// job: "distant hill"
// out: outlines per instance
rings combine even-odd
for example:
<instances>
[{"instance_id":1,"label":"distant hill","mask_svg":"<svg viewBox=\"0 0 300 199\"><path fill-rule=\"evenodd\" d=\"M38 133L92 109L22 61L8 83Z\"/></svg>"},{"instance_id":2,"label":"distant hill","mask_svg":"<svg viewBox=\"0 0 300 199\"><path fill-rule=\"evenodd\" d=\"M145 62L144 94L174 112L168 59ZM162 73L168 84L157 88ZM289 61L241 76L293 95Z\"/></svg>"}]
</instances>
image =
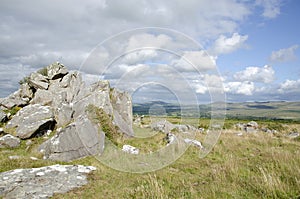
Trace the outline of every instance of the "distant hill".
<instances>
[{"instance_id":1,"label":"distant hill","mask_svg":"<svg viewBox=\"0 0 300 199\"><path fill-rule=\"evenodd\" d=\"M226 103L226 118L251 119L266 119L289 120L296 120L300 121L300 102L273 101L268 101L264 102L253 102L231 103ZM164 108L167 115L170 116L180 116L182 108L189 111L189 116L194 117L199 116L200 111L200 117L210 117L212 104L199 105L199 113L196 106L192 105L185 105L181 107L179 104L174 104L168 103L161 101L154 101L146 103L133 105L133 114L148 115L150 109L154 106L160 106Z\"/></svg>"}]
</instances>

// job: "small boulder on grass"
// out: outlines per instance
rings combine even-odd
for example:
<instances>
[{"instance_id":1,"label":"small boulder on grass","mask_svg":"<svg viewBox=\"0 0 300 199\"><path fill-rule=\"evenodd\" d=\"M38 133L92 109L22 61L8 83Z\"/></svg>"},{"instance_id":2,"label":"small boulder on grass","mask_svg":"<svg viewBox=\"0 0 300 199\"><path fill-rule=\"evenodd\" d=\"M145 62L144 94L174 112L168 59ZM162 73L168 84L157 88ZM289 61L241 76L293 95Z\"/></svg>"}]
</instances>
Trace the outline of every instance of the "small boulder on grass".
<instances>
[{"instance_id":1,"label":"small boulder on grass","mask_svg":"<svg viewBox=\"0 0 300 199\"><path fill-rule=\"evenodd\" d=\"M0 138L0 148L14 148L19 147L20 143L20 139L9 134L6 135Z\"/></svg>"}]
</instances>

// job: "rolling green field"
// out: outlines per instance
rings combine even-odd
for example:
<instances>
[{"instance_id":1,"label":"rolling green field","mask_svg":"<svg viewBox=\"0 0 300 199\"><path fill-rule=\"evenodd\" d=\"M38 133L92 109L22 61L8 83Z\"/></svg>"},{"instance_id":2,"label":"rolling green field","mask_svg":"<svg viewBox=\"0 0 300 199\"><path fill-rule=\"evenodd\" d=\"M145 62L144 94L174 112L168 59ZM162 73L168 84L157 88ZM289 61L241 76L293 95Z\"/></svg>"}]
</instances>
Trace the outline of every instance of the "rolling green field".
<instances>
[{"instance_id":1,"label":"rolling green field","mask_svg":"<svg viewBox=\"0 0 300 199\"><path fill-rule=\"evenodd\" d=\"M293 139L286 136L290 131L300 130L300 124L296 122L288 122L268 121L258 122L260 126L276 127L279 131L275 134L268 134L263 132L243 134L241 137L236 134L240 131L234 128L234 124L247 121L231 119L225 121L224 129L218 142L210 153L204 158L199 158L199 149L192 146L176 161L164 168L153 172L138 174L117 171L104 165L92 156L67 163L41 160L41 155L36 152L36 147L43 142L43 138L35 138L32 145L28 148L23 140L19 149L0 149L0 157L1 161L0 168L1 172L13 169L37 167L55 164L76 164L91 165L97 167L96 171L89 175L89 184L63 195L59 194L53 198L300 198L300 138ZM157 150L165 144L163 141L164 135L158 132L154 132L147 128L141 128L135 125L134 129L138 138L124 138L116 140L120 146L124 144L130 144L140 149L142 153L147 153L151 150ZM196 119L190 118L189 123L195 126L205 126L209 125L209 119ZM196 140L203 140L206 135L205 133L197 133ZM13 160L8 159L12 155L20 155L21 159ZM173 123L178 123L180 119L172 117L168 120ZM34 161L30 159L31 155L40 159ZM145 123L151 121L146 116Z\"/></svg>"}]
</instances>

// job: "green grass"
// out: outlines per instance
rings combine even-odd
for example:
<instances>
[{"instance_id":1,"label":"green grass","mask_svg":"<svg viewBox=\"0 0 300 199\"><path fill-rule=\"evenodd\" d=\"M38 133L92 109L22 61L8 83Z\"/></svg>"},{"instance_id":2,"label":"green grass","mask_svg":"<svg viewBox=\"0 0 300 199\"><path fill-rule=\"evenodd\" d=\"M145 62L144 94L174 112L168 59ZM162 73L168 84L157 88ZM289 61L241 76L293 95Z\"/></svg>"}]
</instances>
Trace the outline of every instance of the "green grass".
<instances>
[{"instance_id":1,"label":"green grass","mask_svg":"<svg viewBox=\"0 0 300 199\"><path fill-rule=\"evenodd\" d=\"M151 173L137 174L119 172L105 166L90 157L73 162L74 163L95 165L98 169L94 173L90 175L90 182L87 186L83 187L64 195L57 195L53 198L164 198L295 198L300 195L300 174L299 170L300 156L300 144L291 140L285 140L275 139L265 134L251 135L240 137L233 134L223 134L218 144L210 154L205 158L199 160L197 148L192 147L177 161L165 168Z\"/></svg>"},{"instance_id":2,"label":"green grass","mask_svg":"<svg viewBox=\"0 0 300 199\"><path fill-rule=\"evenodd\" d=\"M235 129L228 129L232 124L245 121L230 120L225 122L228 126L220 138L217 144L211 152L204 158L200 159L198 149L191 146L182 157L165 168L152 172L141 174L136 174L117 171L106 166L93 157L88 157L73 161L67 164L76 164L91 165L97 167L96 171L89 175L89 184L80 188L71 191L65 194L57 194L52 198L298 198L300 195L300 143L299 139L289 139L283 135L290 130L295 129L299 130L300 124L281 124L284 128L283 132L279 133L275 136L264 133L245 134L237 137ZM33 146L26 150L25 141L22 141L21 147L17 149L1 149L0 154L1 160L0 171L5 171L10 169L36 167L59 163L41 160L33 161L28 158L31 156L39 156L35 149L43 140L40 138L34 140ZM144 153L148 152L144 146L154 149L161 146L161 134L153 132L149 129L142 129L135 127L137 135L147 137L142 139L134 138L127 138L122 141L141 148ZM20 155L25 156L20 160L10 160L6 157L10 155ZM193 119L189 122L198 126L199 120ZM202 140L205 134L198 134L197 139ZM204 124L208 124L208 120L200 120ZM180 122L173 118L173 122ZM267 121L261 125L268 125ZM269 125L274 125L271 121Z\"/></svg>"}]
</instances>

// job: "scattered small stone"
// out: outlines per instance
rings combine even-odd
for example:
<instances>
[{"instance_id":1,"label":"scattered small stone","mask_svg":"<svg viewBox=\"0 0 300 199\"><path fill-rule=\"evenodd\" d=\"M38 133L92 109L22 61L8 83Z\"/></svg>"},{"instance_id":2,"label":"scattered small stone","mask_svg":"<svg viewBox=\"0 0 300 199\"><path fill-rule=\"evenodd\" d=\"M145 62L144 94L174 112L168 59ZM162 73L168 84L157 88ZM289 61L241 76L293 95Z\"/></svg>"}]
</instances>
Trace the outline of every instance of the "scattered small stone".
<instances>
[{"instance_id":1,"label":"scattered small stone","mask_svg":"<svg viewBox=\"0 0 300 199\"><path fill-rule=\"evenodd\" d=\"M11 160L15 160L20 159L20 156L14 155L16 156L9 156L8 158Z\"/></svg>"},{"instance_id":2,"label":"scattered small stone","mask_svg":"<svg viewBox=\"0 0 300 199\"><path fill-rule=\"evenodd\" d=\"M175 142L177 138L176 137L175 135L171 133L167 133L165 138L167 142L167 146Z\"/></svg>"},{"instance_id":3,"label":"scattered small stone","mask_svg":"<svg viewBox=\"0 0 300 199\"><path fill-rule=\"evenodd\" d=\"M290 137L288 138L296 138L300 136L298 132L292 132L286 136Z\"/></svg>"},{"instance_id":4,"label":"scattered small stone","mask_svg":"<svg viewBox=\"0 0 300 199\"><path fill-rule=\"evenodd\" d=\"M49 136L50 136L50 135L52 131L53 130L47 130L46 135Z\"/></svg>"},{"instance_id":5,"label":"scattered small stone","mask_svg":"<svg viewBox=\"0 0 300 199\"><path fill-rule=\"evenodd\" d=\"M200 141L196 140L188 139L190 138L185 138L184 141L189 144L193 144L195 146L201 148L199 149L203 149L203 147Z\"/></svg>"},{"instance_id":6,"label":"scattered small stone","mask_svg":"<svg viewBox=\"0 0 300 199\"><path fill-rule=\"evenodd\" d=\"M30 157L31 160L38 160L38 158L34 157Z\"/></svg>"},{"instance_id":7,"label":"scattered small stone","mask_svg":"<svg viewBox=\"0 0 300 199\"><path fill-rule=\"evenodd\" d=\"M28 146L32 145L33 142L31 140L27 140L26 142L26 146Z\"/></svg>"},{"instance_id":8,"label":"scattered small stone","mask_svg":"<svg viewBox=\"0 0 300 199\"><path fill-rule=\"evenodd\" d=\"M137 148L130 145L123 145L122 150L123 151L130 154L139 154L139 149L137 149Z\"/></svg>"}]
</instances>

